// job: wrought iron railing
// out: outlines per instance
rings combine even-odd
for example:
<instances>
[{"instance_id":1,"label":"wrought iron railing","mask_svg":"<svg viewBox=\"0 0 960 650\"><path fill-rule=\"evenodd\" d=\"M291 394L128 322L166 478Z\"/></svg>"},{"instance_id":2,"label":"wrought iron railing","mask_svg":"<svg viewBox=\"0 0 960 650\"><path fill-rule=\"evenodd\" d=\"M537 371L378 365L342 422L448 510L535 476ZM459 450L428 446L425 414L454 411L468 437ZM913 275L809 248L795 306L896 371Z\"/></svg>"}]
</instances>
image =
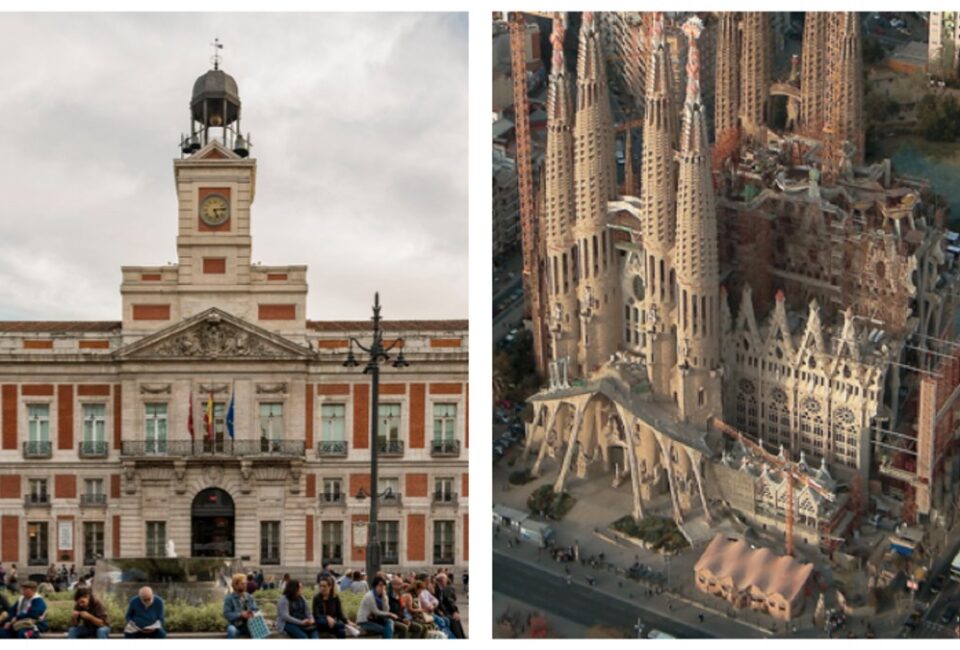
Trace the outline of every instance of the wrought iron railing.
<instances>
[{"instance_id":1,"label":"wrought iron railing","mask_svg":"<svg viewBox=\"0 0 960 650\"><path fill-rule=\"evenodd\" d=\"M346 496L344 492L328 493L325 492L320 494L320 501L321 505L340 505L344 504L346 500Z\"/></svg>"},{"instance_id":2,"label":"wrought iron railing","mask_svg":"<svg viewBox=\"0 0 960 650\"><path fill-rule=\"evenodd\" d=\"M400 440L392 440L380 439L378 442L378 451L381 455L390 456L402 456L404 452L404 441Z\"/></svg>"},{"instance_id":3,"label":"wrought iron railing","mask_svg":"<svg viewBox=\"0 0 960 650\"><path fill-rule=\"evenodd\" d=\"M445 456L460 456L460 440L433 440L431 443L431 455L436 457Z\"/></svg>"},{"instance_id":4,"label":"wrought iron railing","mask_svg":"<svg viewBox=\"0 0 960 650\"><path fill-rule=\"evenodd\" d=\"M347 455L348 451L348 443L345 441L322 441L318 443L317 452L317 456L334 457L343 457Z\"/></svg>"},{"instance_id":5,"label":"wrought iron railing","mask_svg":"<svg viewBox=\"0 0 960 650\"><path fill-rule=\"evenodd\" d=\"M79 456L82 458L103 458L108 456L108 443L105 441L81 441L79 444Z\"/></svg>"},{"instance_id":6,"label":"wrought iron railing","mask_svg":"<svg viewBox=\"0 0 960 650\"><path fill-rule=\"evenodd\" d=\"M80 506L106 506L107 497L106 494L98 493L94 493L90 494L80 494Z\"/></svg>"},{"instance_id":7,"label":"wrought iron railing","mask_svg":"<svg viewBox=\"0 0 960 650\"><path fill-rule=\"evenodd\" d=\"M454 560L453 556L442 556L444 555L439 556L435 555L433 564L438 565L454 565Z\"/></svg>"},{"instance_id":8,"label":"wrought iron railing","mask_svg":"<svg viewBox=\"0 0 960 650\"><path fill-rule=\"evenodd\" d=\"M305 455L304 441L263 439L257 440L203 440L127 440L122 443L121 455L139 457L194 457L209 456L254 457L260 456L273 457L301 457Z\"/></svg>"},{"instance_id":9,"label":"wrought iron railing","mask_svg":"<svg viewBox=\"0 0 960 650\"><path fill-rule=\"evenodd\" d=\"M26 458L48 458L52 457L52 445L51 441L25 441L23 444L23 456Z\"/></svg>"},{"instance_id":10,"label":"wrought iron railing","mask_svg":"<svg viewBox=\"0 0 960 650\"><path fill-rule=\"evenodd\" d=\"M390 491L389 493L380 495L378 502L381 507L398 507L402 505L402 493Z\"/></svg>"},{"instance_id":11,"label":"wrought iron railing","mask_svg":"<svg viewBox=\"0 0 960 650\"><path fill-rule=\"evenodd\" d=\"M434 504L443 505L456 505L458 502L458 496L456 492L434 492L432 500Z\"/></svg>"},{"instance_id":12,"label":"wrought iron railing","mask_svg":"<svg viewBox=\"0 0 960 650\"><path fill-rule=\"evenodd\" d=\"M24 500L25 506L30 507L46 507L51 505L51 502L49 493L35 494L30 494L25 495Z\"/></svg>"}]
</instances>

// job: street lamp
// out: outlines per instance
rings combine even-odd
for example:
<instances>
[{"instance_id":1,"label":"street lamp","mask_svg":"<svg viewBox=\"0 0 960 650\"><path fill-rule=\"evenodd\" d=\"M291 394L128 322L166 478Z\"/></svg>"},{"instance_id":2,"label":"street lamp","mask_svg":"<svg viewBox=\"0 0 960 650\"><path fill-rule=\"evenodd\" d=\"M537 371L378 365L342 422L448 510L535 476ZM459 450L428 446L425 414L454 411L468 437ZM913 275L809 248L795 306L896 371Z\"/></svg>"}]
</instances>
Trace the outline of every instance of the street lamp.
<instances>
[{"instance_id":1,"label":"street lamp","mask_svg":"<svg viewBox=\"0 0 960 650\"><path fill-rule=\"evenodd\" d=\"M409 365L402 354L403 338L398 338L385 348L382 339L379 293L377 291L373 308L373 340L368 348L351 336L347 359L341 364L350 369L359 365L354 355L353 346L355 345L362 351L367 353L368 357L363 373L371 375L371 428L370 432L371 472L370 509L366 550L366 575L371 579L380 571L380 546L377 532L378 502L378 423L379 379L380 365L390 359L389 351L399 345L400 351L392 364L394 368L402 368Z\"/></svg>"}]
</instances>

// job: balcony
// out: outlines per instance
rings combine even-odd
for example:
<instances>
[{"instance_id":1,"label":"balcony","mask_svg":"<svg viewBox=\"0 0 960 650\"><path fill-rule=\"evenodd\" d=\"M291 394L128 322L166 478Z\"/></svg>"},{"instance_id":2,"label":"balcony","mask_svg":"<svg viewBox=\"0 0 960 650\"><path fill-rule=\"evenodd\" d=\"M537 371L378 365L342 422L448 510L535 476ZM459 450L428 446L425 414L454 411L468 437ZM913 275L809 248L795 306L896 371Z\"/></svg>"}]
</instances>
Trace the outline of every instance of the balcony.
<instances>
[{"instance_id":1,"label":"balcony","mask_svg":"<svg viewBox=\"0 0 960 650\"><path fill-rule=\"evenodd\" d=\"M402 507L402 493L390 491L388 494L384 494L379 497L378 502L380 507Z\"/></svg>"},{"instance_id":2,"label":"balcony","mask_svg":"<svg viewBox=\"0 0 960 650\"><path fill-rule=\"evenodd\" d=\"M102 493L98 494L94 493L95 494L80 494L80 503L81 507L105 507L107 502L107 495Z\"/></svg>"},{"instance_id":3,"label":"balcony","mask_svg":"<svg viewBox=\"0 0 960 650\"><path fill-rule=\"evenodd\" d=\"M447 556L445 555L439 555L435 554L433 564L438 565L454 565L454 559L452 555Z\"/></svg>"},{"instance_id":4,"label":"balcony","mask_svg":"<svg viewBox=\"0 0 960 650\"><path fill-rule=\"evenodd\" d=\"M378 442L378 451L381 456L403 456L404 452L404 441L400 440L392 440L380 439Z\"/></svg>"},{"instance_id":5,"label":"balcony","mask_svg":"<svg viewBox=\"0 0 960 650\"><path fill-rule=\"evenodd\" d=\"M460 440L433 440L431 443L431 457L459 457L460 453Z\"/></svg>"},{"instance_id":6,"label":"balcony","mask_svg":"<svg viewBox=\"0 0 960 650\"><path fill-rule=\"evenodd\" d=\"M106 458L108 455L108 443L105 441L83 441L79 443L78 452L80 458Z\"/></svg>"},{"instance_id":7,"label":"balcony","mask_svg":"<svg viewBox=\"0 0 960 650\"><path fill-rule=\"evenodd\" d=\"M188 458L205 457L248 457L295 458L305 456L305 446L303 441L262 439L258 440L201 440L127 440L122 443L121 455L127 457L184 457Z\"/></svg>"},{"instance_id":8,"label":"balcony","mask_svg":"<svg viewBox=\"0 0 960 650\"><path fill-rule=\"evenodd\" d=\"M49 441L27 441L23 443L23 454L24 458L43 459L52 457L52 443Z\"/></svg>"},{"instance_id":9,"label":"balcony","mask_svg":"<svg viewBox=\"0 0 960 650\"><path fill-rule=\"evenodd\" d=\"M24 498L24 507L50 507L51 503L49 494L45 493L41 494L27 494Z\"/></svg>"},{"instance_id":10,"label":"balcony","mask_svg":"<svg viewBox=\"0 0 960 650\"><path fill-rule=\"evenodd\" d=\"M440 506L458 506L458 494L454 492L435 492L432 496L432 504Z\"/></svg>"},{"instance_id":11,"label":"balcony","mask_svg":"<svg viewBox=\"0 0 960 650\"><path fill-rule=\"evenodd\" d=\"M320 493L320 506L341 506L346 504L346 495L342 492L338 492L334 493Z\"/></svg>"},{"instance_id":12,"label":"balcony","mask_svg":"<svg viewBox=\"0 0 960 650\"><path fill-rule=\"evenodd\" d=\"M317 447L317 455L321 457L343 457L347 456L348 450L348 445L347 441L320 441Z\"/></svg>"}]
</instances>

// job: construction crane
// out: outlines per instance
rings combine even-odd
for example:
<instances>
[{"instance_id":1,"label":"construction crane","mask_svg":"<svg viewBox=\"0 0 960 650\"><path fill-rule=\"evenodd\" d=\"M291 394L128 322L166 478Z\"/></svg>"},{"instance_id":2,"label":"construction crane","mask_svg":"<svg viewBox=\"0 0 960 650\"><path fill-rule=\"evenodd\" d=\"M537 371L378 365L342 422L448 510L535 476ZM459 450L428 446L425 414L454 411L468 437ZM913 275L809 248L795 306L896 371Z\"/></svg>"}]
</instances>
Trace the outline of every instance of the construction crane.
<instances>
[{"instance_id":1,"label":"construction crane","mask_svg":"<svg viewBox=\"0 0 960 650\"><path fill-rule=\"evenodd\" d=\"M760 456L764 461L780 470L784 475L787 481L787 499L785 519L785 537L786 555L795 556L794 530L795 520L795 484L798 482L815 491L831 502L836 498L832 493L821 486L805 474L796 470L793 463L768 452L759 444L750 439L746 434L718 419L713 417L711 425L727 436L737 440Z\"/></svg>"}]
</instances>

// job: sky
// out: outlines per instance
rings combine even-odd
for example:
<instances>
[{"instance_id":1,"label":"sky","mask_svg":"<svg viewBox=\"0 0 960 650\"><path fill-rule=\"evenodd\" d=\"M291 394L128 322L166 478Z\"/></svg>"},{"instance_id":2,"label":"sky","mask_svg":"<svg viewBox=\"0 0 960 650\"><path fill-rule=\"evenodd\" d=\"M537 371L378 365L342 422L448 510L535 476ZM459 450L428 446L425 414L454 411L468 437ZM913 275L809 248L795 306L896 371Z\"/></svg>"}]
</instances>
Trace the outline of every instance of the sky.
<instances>
[{"instance_id":1,"label":"sky","mask_svg":"<svg viewBox=\"0 0 960 650\"><path fill-rule=\"evenodd\" d=\"M236 79L242 104L242 129L252 135L251 157L258 160L256 197L252 209L253 260L268 265L307 264L309 291L307 317L313 320L367 319L376 289L387 319L467 318L467 14L367 14L0 14L0 280L0 320L120 320L120 266L161 265L176 261L176 200L173 171L180 135L188 129L190 93L195 79L211 67L214 37L223 43L221 68Z\"/></svg>"}]
</instances>

